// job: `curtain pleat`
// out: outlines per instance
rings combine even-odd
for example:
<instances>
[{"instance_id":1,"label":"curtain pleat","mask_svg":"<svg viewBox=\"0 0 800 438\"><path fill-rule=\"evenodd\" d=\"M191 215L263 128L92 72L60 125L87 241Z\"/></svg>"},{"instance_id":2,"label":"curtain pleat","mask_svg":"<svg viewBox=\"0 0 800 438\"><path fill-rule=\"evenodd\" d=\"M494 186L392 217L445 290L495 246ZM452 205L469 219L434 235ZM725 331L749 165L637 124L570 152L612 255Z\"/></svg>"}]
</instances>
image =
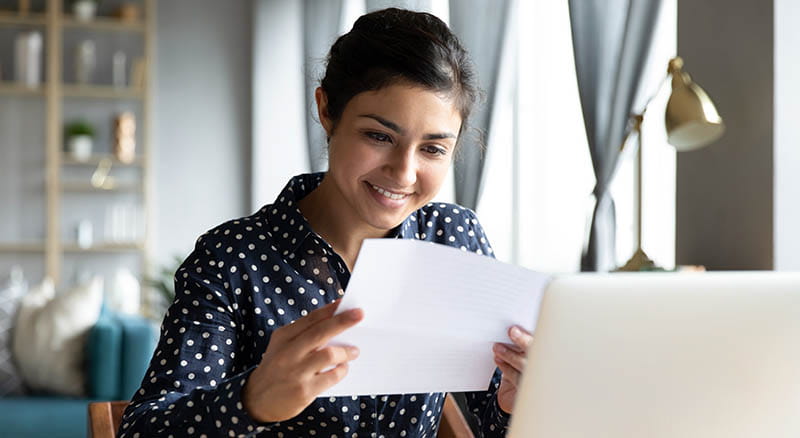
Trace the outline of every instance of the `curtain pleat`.
<instances>
[{"instance_id":1,"label":"curtain pleat","mask_svg":"<svg viewBox=\"0 0 800 438\"><path fill-rule=\"evenodd\" d=\"M592 194L595 201L587 244L582 255L581 266L582 271L606 271L615 268L615 205L610 193L610 185L618 164L622 144L631 129L631 115L635 112L634 103L640 84L660 6L661 0L569 0L575 63L580 97L591 158L596 179L596 184Z\"/></svg>"}]
</instances>

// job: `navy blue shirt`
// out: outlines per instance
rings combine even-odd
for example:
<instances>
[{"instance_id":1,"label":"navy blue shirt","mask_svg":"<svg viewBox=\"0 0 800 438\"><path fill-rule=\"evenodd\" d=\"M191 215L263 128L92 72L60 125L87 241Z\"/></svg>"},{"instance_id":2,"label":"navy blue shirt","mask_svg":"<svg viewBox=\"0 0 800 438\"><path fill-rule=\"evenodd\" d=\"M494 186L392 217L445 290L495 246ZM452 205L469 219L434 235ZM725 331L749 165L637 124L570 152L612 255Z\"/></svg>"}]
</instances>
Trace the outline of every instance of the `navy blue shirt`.
<instances>
[{"instance_id":1,"label":"navy blue shirt","mask_svg":"<svg viewBox=\"0 0 800 438\"><path fill-rule=\"evenodd\" d=\"M175 273L176 296L163 321L160 340L142 383L124 414L119 433L120 437L197 436L338 437L436 437L445 394L436 393L318 398L300 414L289 420L273 423L258 423L249 416L242 406L242 389L267 347L271 332L342 296L350 276L344 261L309 225L298 208L297 202L317 187L325 175L321 173L296 176L290 181L273 204L265 206L253 215L225 223L209 231L198 239L194 250ZM429 204L413 213L392 232L393 237L431 241L491 256L492 250L473 212L455 204ZM498 407L496 395L501 375L497 369L486 390L467 394L469 409L476 419L484 437L504 437L509 417Z\"/></svg>"}]
</instances>

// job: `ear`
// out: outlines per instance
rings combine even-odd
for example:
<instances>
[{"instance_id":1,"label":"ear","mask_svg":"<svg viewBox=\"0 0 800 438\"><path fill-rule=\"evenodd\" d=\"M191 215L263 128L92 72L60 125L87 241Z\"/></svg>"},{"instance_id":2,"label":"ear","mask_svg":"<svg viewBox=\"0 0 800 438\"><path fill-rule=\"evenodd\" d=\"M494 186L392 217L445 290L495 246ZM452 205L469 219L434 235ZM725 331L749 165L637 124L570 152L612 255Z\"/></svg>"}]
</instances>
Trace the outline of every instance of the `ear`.
<instances>
[{"instance_id":1,"label":"ear","mask_svg":"<svg viewBox=\"0 0 800 438\"><path fill-rule=\"evenodd\" d=\"M326 135L329 139L331 137L333 129L333 124L328 111L328 103L327 96L325 92L321 87L317 87L315 91L315 98L317 106L319 120L323 127L326 133Z\"/></svg>"}]
</instances>

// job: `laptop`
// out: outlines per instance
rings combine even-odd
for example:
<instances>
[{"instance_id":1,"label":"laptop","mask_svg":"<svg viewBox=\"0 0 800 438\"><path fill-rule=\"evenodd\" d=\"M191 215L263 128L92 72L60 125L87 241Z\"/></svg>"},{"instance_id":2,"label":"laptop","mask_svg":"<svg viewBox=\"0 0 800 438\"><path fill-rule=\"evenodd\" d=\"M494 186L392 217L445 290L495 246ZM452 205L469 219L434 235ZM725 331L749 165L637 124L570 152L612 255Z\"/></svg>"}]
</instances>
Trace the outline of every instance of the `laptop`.
<instances>
[{"instance_id":1,"label":"laptop","mask_svg":"<svg viewBox=\"0 0 800 438\"><path fill-rule=\"evenodd\" d=\"M634 437L727 437L800 437L800 273L754 272L724 272L716 273L668 273L580 274L555 278L547 288L508 433L509 438Z\"/></svg>"}]
</instances>

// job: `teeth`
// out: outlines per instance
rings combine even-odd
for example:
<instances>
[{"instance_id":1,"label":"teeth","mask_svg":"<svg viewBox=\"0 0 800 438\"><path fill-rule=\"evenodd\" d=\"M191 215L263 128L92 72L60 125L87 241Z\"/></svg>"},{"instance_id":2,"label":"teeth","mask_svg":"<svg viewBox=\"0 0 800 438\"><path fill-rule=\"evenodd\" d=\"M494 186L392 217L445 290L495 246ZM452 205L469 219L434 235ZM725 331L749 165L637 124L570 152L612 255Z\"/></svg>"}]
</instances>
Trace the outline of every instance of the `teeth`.
<instances>
[{"instance_id":1,"label":"teeth","mask_svg":"<svg viewBox=\"0 0 800 438\"><path fill-rule=\"evenodd\" d=\"M390 199L396 200L400 200L403 199L409 195L401 194L395 194L383 189L382 188L375 185L371 185L374 190L375 190L382 195Z\"/></svg>"}]
</instances>

